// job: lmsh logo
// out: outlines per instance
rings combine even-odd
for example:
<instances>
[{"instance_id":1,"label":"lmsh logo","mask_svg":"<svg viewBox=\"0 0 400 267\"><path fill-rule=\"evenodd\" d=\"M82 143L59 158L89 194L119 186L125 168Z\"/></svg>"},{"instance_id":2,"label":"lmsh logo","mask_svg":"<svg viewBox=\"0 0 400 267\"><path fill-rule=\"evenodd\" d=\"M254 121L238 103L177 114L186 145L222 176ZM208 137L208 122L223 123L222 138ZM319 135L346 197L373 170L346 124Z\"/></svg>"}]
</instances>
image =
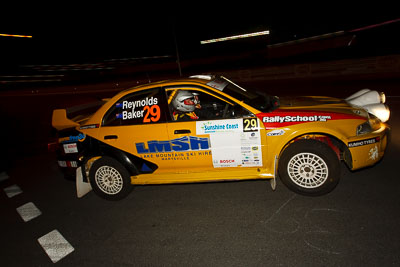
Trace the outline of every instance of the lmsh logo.
<instances>
[{"instance_id":1,"label":"lmsh logo","mask_svg":"<svg viewBox=\"0 0 400 267\"><path fill-rule=\"evenodd\" d=\"M202 138L191 136L186 136L172 140L160 141L153 140L147 142L147 147L145 143L136 143L137 153L141 154L148 153L159 153L177 151L177 152L193 150L193 151L202 150L206 150L210 149L209 138Z\"/></svg>"}]
</instances>

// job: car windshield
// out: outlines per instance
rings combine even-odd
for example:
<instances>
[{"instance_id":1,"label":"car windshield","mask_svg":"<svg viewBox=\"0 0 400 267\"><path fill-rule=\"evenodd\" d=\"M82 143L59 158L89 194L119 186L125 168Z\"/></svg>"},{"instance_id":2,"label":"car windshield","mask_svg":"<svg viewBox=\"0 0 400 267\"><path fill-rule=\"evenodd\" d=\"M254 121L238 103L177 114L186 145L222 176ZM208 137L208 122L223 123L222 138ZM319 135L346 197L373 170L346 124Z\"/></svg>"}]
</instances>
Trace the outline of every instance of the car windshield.
<instances>
[{"instance_id":1,"label":"car windshield","mask_svg":"<svg viewBox=\"0 0 400 267\"><path fill-rule=\"evenodd\" d=\"M275 109L279 106L279 101L278 97L268 95L262 92L252 91L254 90L245 89L226 78L221 76L211 81L206 84L229 95L255 108L261 110L259 111L267 112L271 111Z\"/></svg>"}]
</instances>

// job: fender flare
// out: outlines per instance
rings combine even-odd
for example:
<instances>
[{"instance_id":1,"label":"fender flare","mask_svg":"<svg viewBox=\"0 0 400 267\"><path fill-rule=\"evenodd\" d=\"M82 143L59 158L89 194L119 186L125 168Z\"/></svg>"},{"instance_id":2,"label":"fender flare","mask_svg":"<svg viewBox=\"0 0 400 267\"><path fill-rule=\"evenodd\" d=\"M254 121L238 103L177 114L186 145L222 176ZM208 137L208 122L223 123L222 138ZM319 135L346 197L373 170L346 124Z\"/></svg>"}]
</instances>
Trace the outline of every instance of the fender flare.
<instances>
[{"instance_id":1,"label":"fender flare","mask_svg":"<svg viewBox=\"0 0 400 267\"><path fill-rule=\"evenodd\" d=\"M279 159L281 155L290 144L304 138L314 139L327 144L338 156L339 160L343 160L350 169L352 169L352 156L350 151L344 142L340 139L334 135L328 133L322 132L310 132L306 133L303 133L295 136L286 142L281 148L278 152Z\"/></svg>"},{"instance_id":2,"label":"fender flare","mask_svg":"<svg viewBox=\"0 0 400 267\"><path fill-rule=\"evenodd\" d=\"M109 156L113 158L122 164L127 170L130 175L134 176L145 173L152 173L159 168L157 165L127 152L109 145L96 139L92 138L91 146L97 149L89 149L92 153L84 155L85 160L81 166L86 166L86 163L91 159L95 157ZM87 179L85 172L89 170L82 170L84 180L88 180Z\"/></svg>"}]
</instances>

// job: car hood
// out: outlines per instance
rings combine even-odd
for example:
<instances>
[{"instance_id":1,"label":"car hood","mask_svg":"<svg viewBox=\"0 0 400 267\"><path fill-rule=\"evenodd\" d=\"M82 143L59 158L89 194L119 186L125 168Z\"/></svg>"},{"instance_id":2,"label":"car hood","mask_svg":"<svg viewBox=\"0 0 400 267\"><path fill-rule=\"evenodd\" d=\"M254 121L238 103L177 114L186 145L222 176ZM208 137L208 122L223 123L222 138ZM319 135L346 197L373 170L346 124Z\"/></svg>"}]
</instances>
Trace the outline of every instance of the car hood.
<instances>
[{"instance_id":1,"label":"car hood","mask_svg":"<svg viewBox=\"0 0 400 267\"><path fill-rule=\"evenodd\" d=\"M363 108L352 106L342 99L330 97L320 96L297 96L295 97L279 97L280 105L279 109L288 111L292 110L305 111L316 111L332 113L337 113L360 116L364 118L368 118L368 114Z\"/></svg>"},{"instance_id":2,"label":"car hood","mask_svg":"<svg viewBox=\"0 0 400 267\"><path fill-rule=\"evenodd\" d=\"M314 122L323 122L343 120L365 120L368 118L368 114L364 109L357 107L350 106L345 100L330 97L308 96L300 97L283 97L279 99L280 104L278 108L270 112L256 114L263 122L266 129L273 129L298 124Z\"/></svg>"}]
</instances>

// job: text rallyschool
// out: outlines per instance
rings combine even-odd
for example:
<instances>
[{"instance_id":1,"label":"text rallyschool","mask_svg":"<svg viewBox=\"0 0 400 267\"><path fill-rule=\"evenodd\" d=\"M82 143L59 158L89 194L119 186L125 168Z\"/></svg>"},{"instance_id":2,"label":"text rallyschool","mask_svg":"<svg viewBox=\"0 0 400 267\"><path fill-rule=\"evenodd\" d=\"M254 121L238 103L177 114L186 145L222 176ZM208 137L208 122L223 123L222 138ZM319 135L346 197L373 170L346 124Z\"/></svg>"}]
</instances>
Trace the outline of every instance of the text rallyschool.
<instances>
[{"instance_id":1,"label":"text rallyschool","mask_svg":"<svg viewBox=\"0 0 400 267\"><path fill-rule=\"evenodd\" d=\"M302 116L298 115L296 116L279 116L267 117L263 117L263 122L268 123L276 123L295 122L308 122L325 121L332 118L330 117L332 116L323 116L319 115L307 116Z\"/></svg>"}]
</instances>

